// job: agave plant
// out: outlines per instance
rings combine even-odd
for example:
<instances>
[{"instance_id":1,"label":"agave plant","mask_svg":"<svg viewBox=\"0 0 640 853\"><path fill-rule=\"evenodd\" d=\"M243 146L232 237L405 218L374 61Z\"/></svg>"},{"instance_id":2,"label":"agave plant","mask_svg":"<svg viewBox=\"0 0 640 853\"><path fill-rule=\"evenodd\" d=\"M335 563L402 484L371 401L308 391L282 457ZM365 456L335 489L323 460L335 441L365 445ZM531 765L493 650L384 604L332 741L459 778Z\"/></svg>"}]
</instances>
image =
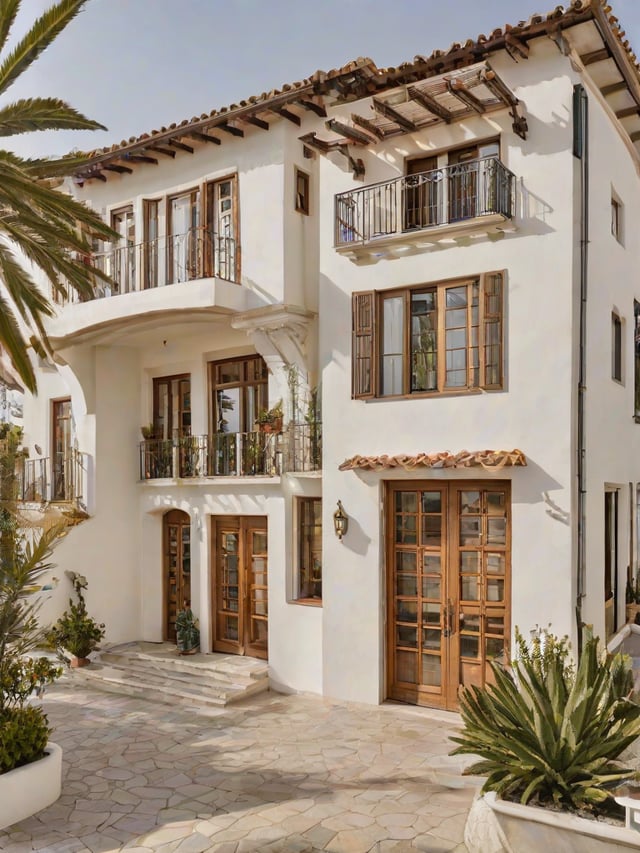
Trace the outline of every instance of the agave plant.
<instances>
[{"instance_id":1,"label":"agave plant","mask_svg":"<svg viewBox=\"0 0 640 853\"><path fill-rule=\"evenodd\" d=\"M56 188L61 176L70 174L85 160L84 156L26 159L6 150L0 150L0 281L3 286L0 296L0 340L24 386L31 391L35 390L36 380L28 353L29 343L36 349L49 349L43 321L53 313L50 303L31 275L29 264L48 281L54 294L65 296L70 287L84 299L93 296L95 277L105 278L104 273L91 266L92 239L113 239L116 235L92 210ZM23 0L1 0L0 5L0 97L5 95L11 87L83 8L88 0L59 0L37 19L25 35L10 50L6 47ZM0 105L0 137L12 137L29 132L66 129L104 129L103 125L84 116L60 99L52 97L20 98Z\"/></svg>"},{"instance_id":2,"label":"agave plant","mask_svg":"<svg viewBox=\"0 0 640 853\"><path fill-rule=\"evenodd\" d=\"M605 812L613 805L612 788L636 776L633 770L622 768L616 759L640 735L640 706L631 700L632 676L629 657L599 653L599 640L586 628L583 634L583 652L576 668L572 662L568 640L545 632L538 633L529 645L516 630L517 657L509 671L492 662L495 683L482 689L472 687L461 692L460 705L464 727L460 736L451 739L460 745L451 754L472 754L482 758L467 769L467 774L487 776L481 792L494 791L500 797L595 814Z\"/></svg>"}]
</instances>

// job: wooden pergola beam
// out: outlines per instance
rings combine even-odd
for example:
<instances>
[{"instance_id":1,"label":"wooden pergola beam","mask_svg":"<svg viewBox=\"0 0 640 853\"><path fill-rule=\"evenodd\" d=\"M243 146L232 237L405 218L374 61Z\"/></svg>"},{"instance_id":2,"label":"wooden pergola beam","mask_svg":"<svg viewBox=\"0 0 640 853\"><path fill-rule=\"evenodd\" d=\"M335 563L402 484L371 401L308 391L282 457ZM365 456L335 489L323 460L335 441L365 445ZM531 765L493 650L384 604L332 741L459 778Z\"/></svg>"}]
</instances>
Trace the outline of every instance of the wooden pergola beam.
<instances>
[{"instance_id":1,"label":"wooden pergola beam","mask_svg":"<svg viewBox=\"0 0 640 853\"><path fill-rule=\"evenodd\" d=\"M244 137L244 131L241 129L232 125L227 122L223 122L215 126L221 129L230 134L237 137Z\"/></svg>"},{"instance_id":2,"label":"wooden pergola beam","mask_svg":"<svg viewBox=\"0 0 640 853\"><path fill-rule=\"evenodd\" d=\"M366 118L357 114L351 113L351 120L371 134L380 139L384 139L384 134L373 122Z\"/></svg>"},{"instance_id":3,"label":"wooden pergola beam","mask_svg":"<svg viewBox=\"0 0 640 853\"><path fill-rule=\"evenodd\" d=\"M586 66L609 59L611 56L609 50L605 47L603 48L580 55L580 59L584 66Z\"/></svg>"},{"instance_id":4,"label":"wooden pergola beam","mask_svg":"<svg viewBox=\"0 0 640 853\"><path fill-rule=\"evenodd\" d=\"M506 105L511 107L518 105L518 100L514 94L498 75L490 67L482 75L482 81L487 88L492 92L492 94Z\"/></svg>"},{"instance_id":5,"label":"wooden pergola beam","mask_svg":"<svg viewBox=\"0 0 640 853\"><path fill-rule=\"evenodd\" d=\"M253 116L248 116L243 119L246 123L257 127L263 130L268 131L270 126L269 126L268 122L264 121L264 120L252 115Z\"/></svg>"},{"instance_id":6,"label":"wooden pergola beam","mask_svg":"<svg viewBox=\"0 0 640 853\"><path fill-rule=\"evenodd\" d=\"M619 119L628 118L626 117L636 116L640 115L640 109L637 105L633 105L635 106L625 108L620 110L616 111L616 117Z\"/></svg>"},{"instance_id":7,"label":"wooden pergola beam","mask_svg":"<svg viewBox=\"0 0 640 853\"><path fill-rule=\"evenodd\" d=\"M483 114L486 110L485 105L474 95L469 91L460 79L447 80L447 85L448 91L464 103L474 111L479 114Z\"/></svg>"},{"instance_id":8,"label":"wooden pergola beam","mask_svg":"<svg viewBox=\"0 0 640 853\"><path fill-rule=\"evenodd\" d=\"M425 109L448 124L452 121L453 115L450 111L431 96L424 92L414 86L409 86L407 91L409 98L417 103Z\"/></svg>"},{"instance_id":9,"label":"wooden pergola beam","mask_svg":"<svg viewBox=\"0 0 640 853\"><path fill-rule=\"evenodd\" d=\"M197 131L192 131L189 135L195 139L202 142L207 142L212 143L217 145L221 145L221 141L218 137L212 136L208 134Z\"/></svg>"},{"instance_id":10,"label":"wooden pergola beam","mask_svg":"<svg viewBox=\"0 0 640 853\"><path fill-rule=\"evenodd\" d=\"M640 140L640 131L638 131L631 133L630 136L631 141L635 143L639 140Z\"/></svg>"},{"instance_id":11,"label":"wooden pergola beam","mask_svg":"<svg viewBox=\"0 0 640 853\"><path fill-rule=\"evenodd\" d=\"M405 117L393 108L383 101L373 98L372 100L375 111L397 124L406 131L413 132L417 130L418 128L416 124Z\"/></svg>"},{"instance_id":12,"label":"wooden pergola beam","mask_svg":"<svg viewBox=\"0 0 640 853\"><path fill-rule=\"evenodd\" d=\"M174 139L170 139L167 144L172 147L182 151L192 154L194 153L194 148L180 141Z\"/></svg>"},{"instance_id":13,"label":"wooden pergola beam","mask_svg":"<svg viewBox=\"0 0 640 853\"><path fill-rule=\"evenodd\" d=\"M626 89L627 87L626 81L622 80L615 83L605 86L600 89L601 94L605 97L609 95L617 93Z\"/></svg>"},{"instance_id":14,"label":"wooden pergola beam","mask_svg":"<svg viewBox=\"0 0 640 853\"><path fill-rule=\"evenodd\" d=\"M332 131L343 135L356 144L368 145L374 142L375 140L368 136L368 135L357 129L341 122L335 119L330 119L325 124L328 129Z\"/></svg>"}]
</instances>

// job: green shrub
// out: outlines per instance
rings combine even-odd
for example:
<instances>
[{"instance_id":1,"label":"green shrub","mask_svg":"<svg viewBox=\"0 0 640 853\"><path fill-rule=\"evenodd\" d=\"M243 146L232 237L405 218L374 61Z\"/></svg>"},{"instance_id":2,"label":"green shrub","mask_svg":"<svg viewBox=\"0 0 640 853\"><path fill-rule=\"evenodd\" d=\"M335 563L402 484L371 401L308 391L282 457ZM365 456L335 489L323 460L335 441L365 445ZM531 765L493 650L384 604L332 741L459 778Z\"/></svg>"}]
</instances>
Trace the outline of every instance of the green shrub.
<instances>
[{"instance_id":1,"label":"green shrub","mask_svg":"<svg viewBox=\"0 0 640 853\"><path fill-rule=\"evenodd\" d=\"M46 715L38 708L29 706L6 709L0 713L0 774L5 773L15 768L39 759L43 757L51 729L48 724Z\"/></svg>"},{"instance_id":2,"label":"green shrub","mask_svg":"<svg viewBox=\"0 0 640 853\"><path fill-rule=\"evenodd\" d=\"M517 656L510 671L492 662L495 685L461 690L460 705L464 727L461 735L451 739L459 745L451 754L472 754L482 758L466 770L468 774L488 776L481 792L494 791L499 797L595 814L606 812L615 806L611 789L637 775L633 771L621 767L615 760L640 735L640 706L631 701L632 677L629 657L599 653L597 639L585 628L582 655L576 669L571 659L568 641L546 633L534 637L530 648L516 629Z\"/></svg>"},{"instance_id":3,"label":"green shrub","mask_svg":"<svg viewBox=\"0 0 640 853\"><path fill-rule=\"evenodd\" d=\"M47 641L60 650L64 649L78 658L86 658L90 652L96 649L105 634L105 625L98 622L88 615L83 590L87 588L87 582L85 577L73 572L65 572L72 582L78 601L69 600L69 607L47 634Z\"/></svg>"}]
</instances>

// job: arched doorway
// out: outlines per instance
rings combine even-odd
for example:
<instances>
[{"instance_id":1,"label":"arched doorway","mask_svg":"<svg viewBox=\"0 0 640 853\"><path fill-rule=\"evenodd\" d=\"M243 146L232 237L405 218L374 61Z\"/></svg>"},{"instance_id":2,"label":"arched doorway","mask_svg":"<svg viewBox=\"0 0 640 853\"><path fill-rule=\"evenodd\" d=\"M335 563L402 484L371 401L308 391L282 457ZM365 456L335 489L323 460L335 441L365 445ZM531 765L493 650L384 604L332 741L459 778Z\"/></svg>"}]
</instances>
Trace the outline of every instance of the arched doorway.
<instances>
[{"instance_id":1,"label":"arched doorway","mask_svg":"<svg viewBox=\"0 0 640 853\"><path fill-rule=\"evenodd\" d=\"M164 605L163 635L165 640L176 641L175 624L177 614L191 598L191 523L188 514L180 510L172 510L163 516L163 543L164 567L163 571Z\"/></svg>"}]
</instances>

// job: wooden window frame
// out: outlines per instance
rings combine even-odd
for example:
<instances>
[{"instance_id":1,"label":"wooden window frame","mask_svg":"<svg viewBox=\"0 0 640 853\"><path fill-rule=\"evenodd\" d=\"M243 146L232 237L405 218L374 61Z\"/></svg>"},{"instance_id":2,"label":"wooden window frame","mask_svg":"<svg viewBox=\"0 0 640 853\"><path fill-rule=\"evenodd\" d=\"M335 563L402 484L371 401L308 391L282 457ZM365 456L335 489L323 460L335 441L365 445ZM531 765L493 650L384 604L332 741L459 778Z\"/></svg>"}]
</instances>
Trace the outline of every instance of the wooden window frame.
<instances>
[{"instance_id":1,"label":"wooden window frame","mask_svg":"<svg viewBox=\"0 0 640 853\"><path fill-rule=\"evenodd\" d=\"M241 410L240 417L241 423L247 424L245 408L246 404L245 394L248 387L262 385L266 390L264 397L265 409L268 405L268 368L265 363L266 370L264 379L259 380L247 378L247 362L262 358L258 353L240 356L223 359L208 362L208 387L210 435L215 435L219 433L218 427L218 416L216 398L217 390L241 388ZM242 363L242 376L241 380L225 383L218 383L216 379L216 370L220 365L235 363ZM254 424L249 424L243 432L254 432Z\"/></svg>"},{"instance_id":2,"label":"wooden window frame","mask_svg":"<svg viewBox=\"0 0 640 853\"><path fill-rule=\"evenodd\" d=\"M352 399L393 399L431 397L504 390L505 370L505 322L506 270L497 270L474 276L420 284L390 290L357 292L352 295ZM467 385L446 387L446 363L445 310L444 294L447 289L478 284L478 380L475 384L469 379L474 369L472 363L471 308L467 304L467 342L465 347L467 360ZM436 345L437 373L436 389L411 391L411 293L434 291L437 295L436 319L437 323ZM382 342L383 304L385 300L402 296L404 302L402 360L402 393L382 394ZM489 324L499 324L499 335L496 345L500 351L497 381L489 382L487 375L489 339L488 334ZM500 283L500 311L489 311L491 281Z\"/></svg>"},{"instance_id":3,"label":"wooden window frame","mask_svg":"<svg viewBox=\"0 0 640 853\"><path fill-rule=\"evenodd\" d=\"M612 380L620 384L624 385L624 361L623 352L624 348L623 339L624 334L623 319L617 311L613 310L611 314L611 376Z\"/></svg>"},{"instance_id":4,"label":"wooden window frame","mask_svg":"<svg viewBox=\"0 0 640 853\"><path fill-rule=\"evenodd\" d=\"M616 194L612 191L611 200L611 234L619 244L624 245L624 205Z\"/></svg>"},{"instance_id":5,"label":"wooden window frame","mask_svg":"<svg viewBox=\"0 0 640 853\"><path fill-rule=\"evenodd\" d=\"M311 179L309 174L295 166L294 181L294 202L296 211L308 216L310 213L310 183ZM299 182L302 181L303 187L302 191L299 190Z\"/></svg>"},{"instance_id":6,"label":"wooden window frame","mask_svg":"<svg viewBox=\"0 0 640 853\"><path fill-rule=\"evenodd\" d=\"M322 606L322 594L321 590L322 580L322 498L315 496L299 496L294 499L294 546L295 562L294 585L294 595L292 603L311 606ZM301 585L304 568L303 563L303 553L305 549L312 551L311 547L306 545L304 539L304 504L320 504L320 581L310 581L310 583L320 583L320 595L314 596L301 594Z\"/></svg>"}]
</instances>

